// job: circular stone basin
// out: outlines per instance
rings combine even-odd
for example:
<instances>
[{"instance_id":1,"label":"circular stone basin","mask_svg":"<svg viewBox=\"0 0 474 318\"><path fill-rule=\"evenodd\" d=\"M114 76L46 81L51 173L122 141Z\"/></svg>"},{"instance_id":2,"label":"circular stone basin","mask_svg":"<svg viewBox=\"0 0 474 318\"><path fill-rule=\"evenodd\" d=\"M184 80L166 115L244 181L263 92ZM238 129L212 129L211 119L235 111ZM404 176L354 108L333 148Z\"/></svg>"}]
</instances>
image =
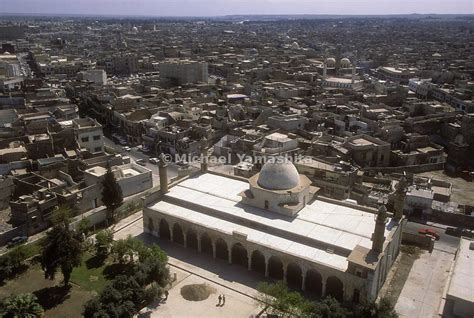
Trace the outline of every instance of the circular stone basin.
<instances>
[{"instance_id":1,"label":"circular stone basin","mask_svg":"<svg viewBox=\"0 0 474 318\"><path fill-rule=\"evenodd\" d=\"M182 297L187 300L190 301L202 301L207 299L211 294L216 292L216 289L206 284L190 284L192 285L187 285L182 287L180 291Z\"/></svg>"}]
</instances>

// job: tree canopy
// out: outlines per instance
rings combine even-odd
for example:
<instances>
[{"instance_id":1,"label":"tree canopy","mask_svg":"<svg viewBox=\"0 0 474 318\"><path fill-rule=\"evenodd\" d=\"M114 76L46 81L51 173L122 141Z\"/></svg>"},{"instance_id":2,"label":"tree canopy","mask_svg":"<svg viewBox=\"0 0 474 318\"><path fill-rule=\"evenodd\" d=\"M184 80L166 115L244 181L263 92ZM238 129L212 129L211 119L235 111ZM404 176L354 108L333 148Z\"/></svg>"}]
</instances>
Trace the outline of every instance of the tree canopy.
<instances>
[{"instance_id":1,"label":"tree canopy","mask_svg":"<svg viewBox=\"0 0 474 318\"><path fill-rule=\"evenodd\" d=\"M37 296L29 293L23 294L13 295L5 299L0 305L0 316L6 318L32 318L43 317L44 311L42 307L38 302Z\"/></svg>"},{"instance_id":2,"label":"tree canopy","mask_svg":"<svg viewBox=\"0 0 474 318\"><path fill-rule=\"evenodd\" d=\"M107 218L108 222L114 222L115 218L115 213L116 209L122 205L123 201L123 195L122 190L115 177L111 169L109 164L107 167L107 171L102 182L103 189L102 190L102 203L106 206L107 210Z\"/></svg>"},{"instance_id":3,"label":"tree canopy","mask_svg":"<svg viewBox=\"0 0 474 318\"><path fill-rule=\"evenodd\" d=\"M47 279L54 279L57 270L60 269L64 277L64 284L69 285L70 276L74 267L78 267L81 263L82 249L81 243L71 233L68 228L60 225L56 225L51 230L47 232L46 236L42 242L41 265Z\"/></svg>"}]
</instances>

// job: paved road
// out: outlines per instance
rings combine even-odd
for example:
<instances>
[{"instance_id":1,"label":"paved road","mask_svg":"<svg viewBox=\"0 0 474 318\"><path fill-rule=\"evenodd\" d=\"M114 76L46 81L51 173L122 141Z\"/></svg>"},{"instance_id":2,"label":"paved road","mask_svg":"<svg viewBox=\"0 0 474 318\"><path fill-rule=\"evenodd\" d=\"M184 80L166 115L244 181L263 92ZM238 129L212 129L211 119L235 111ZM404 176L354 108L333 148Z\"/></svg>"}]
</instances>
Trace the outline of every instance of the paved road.
<instances>
[{"instance_id":1,"label":"paved road","mask_svg":"<svg viewBox=\"0 0 474 318\"><path fill-rule=\"evenodd\" d=\"M405 226L404 231L412 233L417 233L418 229L423 228L427 228L437 232L440 235L440 239L435 243L435 249L439 249L443 250L447 252L454 253L458 246L461 238L446 234L444 229L437 227L427 225L409 221Z\"/></svg>"}]
</instances>

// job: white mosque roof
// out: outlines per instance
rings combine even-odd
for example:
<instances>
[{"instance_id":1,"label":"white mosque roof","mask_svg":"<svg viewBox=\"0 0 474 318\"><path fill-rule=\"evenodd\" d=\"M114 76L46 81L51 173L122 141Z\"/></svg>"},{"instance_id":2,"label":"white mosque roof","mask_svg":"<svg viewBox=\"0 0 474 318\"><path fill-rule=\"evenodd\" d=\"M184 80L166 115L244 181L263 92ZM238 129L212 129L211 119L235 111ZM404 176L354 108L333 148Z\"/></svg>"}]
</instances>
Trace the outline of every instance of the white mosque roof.
<instances>
[{"instance_id":1,"label":"white mosque roof","mask_svg":"<svg viewBox=\"0 0 474 318\"><path fill-rule=\"evenodd\" d=\"M238 194L248 188L248 183L238 180L212 174L204 174L186 180L171 188L167 196L189 202L196 205L212 209L223 215L221 219L217 213L212 216L205 213L205 209L184 208L176 204L170 203L165 199L148 208L164 213L226 233L236 231L247 235L249 241L304 258L308 260L345 271L348 263L345 256L334 253L329 253L324 249L306 245L287 238L279 234L283 231L296 234L306 239L311 239L321 243L345 249L351 252L357 244L370 249L372 243L370 239L375 226L375 215L353 208L316 200L302 209L295 218L288 217L241 203L241 198ZM229 222L229 216L245 222ZM386 237L390 231L391 222L386 227ZM241 225L257 223L263 227Z\"/></svg>"},{"instance_id":2,"label":"white mosque roof","mask_svg":"<svg viewBox=\"0 0 474 318\"><path fill-rule=\"evenodd\" d=\"M283 157L279 157L277 158L273 158L262 167L259 177L257 182L262 188L270 190L286 190L291 189L299 185L300 178L298 172L295 166L287 159Z\"/></svg>"}]
</instances>

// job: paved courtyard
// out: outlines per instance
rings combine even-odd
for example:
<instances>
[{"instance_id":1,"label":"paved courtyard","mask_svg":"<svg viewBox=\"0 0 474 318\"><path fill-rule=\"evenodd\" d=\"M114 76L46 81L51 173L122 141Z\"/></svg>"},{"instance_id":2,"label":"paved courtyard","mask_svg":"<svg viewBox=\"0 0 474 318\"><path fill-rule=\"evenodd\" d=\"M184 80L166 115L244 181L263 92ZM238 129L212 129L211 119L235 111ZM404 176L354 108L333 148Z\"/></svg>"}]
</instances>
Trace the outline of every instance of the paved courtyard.
<instances>
[{"instance_id":1,"label":"paved courtyard","mask_svg":"<svg viewBox=\"0 0 474 318\"><path fill-rule=\"evenodd\" d=\"M210 257L182 247L170 242L160 240L144 233L142 219L132 219L130 224L114 234L115 239L122 239L129 235L141 239L147 243L159 243L160 247L168 254L171 273L172 278L176 272L177 278L170 289L168 300L155 303L142 310L139 317L240 317L248 317L257 315L261 310L257 305L253 297L257 293L255 289L257 283L264 279L258 274L238 266L228 264L224 261L214 260ZM188 285L205 283L215 290L208 299L201 301L187 301L181 295L181 287ZM218 294L224 294L226 298L226 304L218 307Z\"/></svg>"},{"instance_id":2,"label":"paved courtyard","mask_svg":"<svg viewBox=\"0 0 474 318\"><path fill-rule=\"evenodd\" d=\"M451 265L454 258L454 254L435 249L431 254L425 251L414 263L407 280L398 299L395 308L400 317L413 318L421 318L438 317L438 309L443 295L443 291L447 281Z\"/></svg>"}]
</instances>

